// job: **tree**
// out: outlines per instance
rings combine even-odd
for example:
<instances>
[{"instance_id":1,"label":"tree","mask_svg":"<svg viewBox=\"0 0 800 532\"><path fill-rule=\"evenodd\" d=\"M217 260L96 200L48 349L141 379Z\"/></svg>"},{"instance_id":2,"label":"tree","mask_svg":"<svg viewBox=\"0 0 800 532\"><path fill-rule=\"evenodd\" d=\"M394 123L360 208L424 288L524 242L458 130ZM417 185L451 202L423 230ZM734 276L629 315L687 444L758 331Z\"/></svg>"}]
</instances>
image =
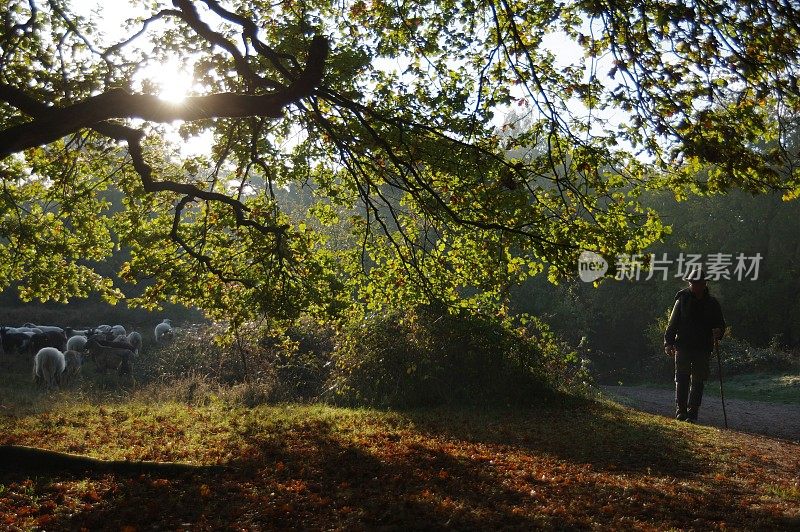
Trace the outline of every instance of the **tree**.
<instances>
[{"instance_id":1,"label":"tree","mask_svg":"<svg viewBox=\"0 0 800 532\"><path fill-rule=\"evenodd\" d=\"M63 299L95 289L116 298L114 285L81 262L107 255L120 243L131 247L132 258L120 271L124 279L155 278L138 303L149 306L167 299L196 305L238 321L260 312L289 317L302 309L327 312L340 310L353 295L377 307L395 301L432 301L499 308L509 284L548 267L553 277L571 272L581 249L608 254L639 251L664 234L656 214L637 202L642 187L667 185L676 191L779 188L789 196L797 192L796 148L785 141L798 105L797 69L800 31L798 7L782 0L613 2L592 0L567 3L496 1L361 2L155 1L118 41L102 35L94 20L75 15L66 0L4 0L0 89L1 254L0 287L21 278L24 296ZM176 55L192 67L199 88L179 104L162 101L136 76L146 62ZM306 215L315 223L289 216L276 191L298 182L310 184L314 200ZM164 125L177 120L184 138L206 132L211 137L206 155L185 158L164 133ZM563 67L546 44L555 33L579 44L586 57ZM125 211L106 216L100 191L112 185L125 193ZM503 121L512 107L526 119L523 129ZM331 244L325 224L350 235ZM615 109L627 113L625 123L615 127L609 117ZM698 165L707 168L705 181L694 181Z\"/></svg>"}]
</instances>

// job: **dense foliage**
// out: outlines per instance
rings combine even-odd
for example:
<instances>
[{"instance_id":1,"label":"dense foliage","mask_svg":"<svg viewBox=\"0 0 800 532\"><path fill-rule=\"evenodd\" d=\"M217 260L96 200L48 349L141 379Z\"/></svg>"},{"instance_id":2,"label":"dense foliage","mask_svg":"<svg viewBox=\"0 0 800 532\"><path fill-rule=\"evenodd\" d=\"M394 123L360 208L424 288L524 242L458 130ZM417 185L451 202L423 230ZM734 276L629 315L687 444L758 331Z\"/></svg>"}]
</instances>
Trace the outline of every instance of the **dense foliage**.
<instances>
[{"instance_id":1,"label":"dense foliage","mask_svg":"<svg viewBox=\"0 0 800 532\"><path fill-rule=\"evenodd\" d=\"M105 258L122 244L132 250L120 273L125 281L152 280L136 303L147 306L173 301L201 307L236 324L260 314L290 318L303 310L336 315L355 297L374 309L406 302L436 302L494 312L502 307L510 284L549 267L552 275L570 273L582 248L609 255L640 250L663 235L662 224L637 199L642 185L669 186L676 194L741 187L756 191L777 187L791 197L797 192L796 146L790 141L799 100L796 74L800 35L797 5L779 0L723 2L516 2L508 1L347 2L151 1L125 29L101 27L102 18L81 15L65 0L4 0L0 33L0 255L0 288L18 279L23 297L63 300L98 290L111 301L121 296L118 288L84 261ZM188 98L176 103L159 99L146 69L174 59L192 70L195 81ZM295 216L280 199L284 190L305 184L313 189L314 201ZM207 144L199 155L187 155L166 125L175 121L182 139L200 138ZM124 210L110 215L102 191L113 185L124 193ZM573 61L554 54L571 46L578 51Z\"/></svg>"}]
</instances>

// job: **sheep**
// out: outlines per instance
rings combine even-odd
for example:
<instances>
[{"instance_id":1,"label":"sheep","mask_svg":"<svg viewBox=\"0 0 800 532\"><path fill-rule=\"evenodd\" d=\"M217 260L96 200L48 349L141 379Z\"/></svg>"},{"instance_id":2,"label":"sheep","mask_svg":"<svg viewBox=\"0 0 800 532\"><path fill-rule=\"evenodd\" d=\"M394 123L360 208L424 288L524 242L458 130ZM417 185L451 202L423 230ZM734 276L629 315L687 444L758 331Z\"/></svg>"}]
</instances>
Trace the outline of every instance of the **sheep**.
<instances>
[{"instance_id":1,"label":"sheep","mask_svg":"<svg viewBox=\"0 0 800 532\"><path fill-rule=\"evenodd\" d=\"M34 329L30 339L29 352L35 352L44 347L53 347L63 352L66 350L67 338L64 332L59 332L51 329L43 332L39 329Z\"/></svg>"},{"instance_id":2,"label":"sheep","mask_svg":"<svg viewBox=\"0 0 800 532\"><path fill-rule=\"evenodd\" d=\"M68 338L71 338L77 336L81 336L86 337L90 336L94 333L94 329L88 328L90 329L74 329L70 327L66 327L65 332Z\"/></svg>"},{"instance_id":3,"label":"sheep","mask_svg":"<svg viewBox=\"0 0 800 532\"><path fill-rule=\"evenodd\" d=\"M66 364L63 377L63 381L66 383L73 381L79 375L83 361L83 355L81 352L74 350L68 350L64 353L65 363Z\"/></svg>"},{"instance_id":4,"label":"sheep","mask_svg":"<svg viewBox=\"0 0 800 532\"><path fill-rule=\"evenodd\" d=\"M36 353L41 349L47 347L52 347L61 350L59 346L51 345L48 335L43 332L34 332L32 333L27 333L29 336L29 342L27 350L30 353Z\"/></svg>"},{"instance_id":5,"label":"sheep","mask_svg":"<svg viewBox=\"0 0 800 532\"><path fill-rule=\"evenodd\" d=\"M4 351L9 354L13 352L21 353L22 352L27 351L31 339L34 333L22 332L14 328L4 327L0 327L0 342L2 345Z\"/></svg>"},{"instance_id":6,"label":"sheep","mask_svg":"<svg viewBox=\"0 0 800 532\"><path fill-rule=\"evenodd\" d=\"M66 346L67 351L77 351L82 352L88 340L87 336L78 335L70 337L67 341Z\"/></svg>"},{"instance_id":7,"label":"sheep","mask_svg":"<svg viewBox=\"0 0 800 532\"><path fill-rule=\"evenodd\" d=\"M33 375L33 381L37 384L44 384L47 390L58 386L61 379L61 375L64 371L66 367L66 361L63 353L57 349L52 347L46 347L39 350L34 358Z\"/></svg>"},{"instance_id":8,"label":"sheep","mask_svg":"<svg viewBox=\"0 0 800 532\"><path fill-rule=\"evenodd\" d=\"M161 342L166 341L174 337L174 331L172 327L170 319L164 319L163 321L155 326L154 333L155 338L156 342Z\"/></svg>"},{"instance_id":9,"label":"sheep","mask_svg":"<svg viewBox=\"0 0 800 532\"><path fill-rule=\"evenodd\" d=\"M43 331L35 327L22 326L20 327L5 327L7 332L12 332L28 334L29 333L40 333Z\"/></svg>"},{"instance_id":10,"label":"sheep","mask_svg":"<svg viewBox=\"0 0 800 532\"><path fill-rule=\"evenodd\" d=\"M132 345L134 353L138 356L143 343L142 335L138 331L133 331L128 334L127 338L128 342Z\"/></svg>"},{"instance_id":11,"label":"sheep","mask_svg":"<svg viewBox=\"0 0 800 532\"><path fill-rule=\"evenodd\" d=\"M33 333L29 347L30 352L34 352L43 347L54 347L63 352L66 348L67 336L63 328L55 326L35 325L31 323L27 323L23 326L14 330L28 334Z\"/></svg>"},{"instance_id":12,"label":"sheep","mask_svg":"<svg viewBox=\"0 0 800 532\"><path fill-rule=\"evenodd\" d=\"M122 349L126 349L132 351L135 349L132 343L129 341L127 336L123 336L109 337L110 336L99 334L101 335L95 335L90 338L96 340L101 346Z\"/></svg>"},{"instance_id":13,"label":"sheep","mask_svg":"<svg viewBox=\"0 0 800 532\"><path fill-rule=\"evenodd\" d=\"M42 332L54 331L55 332L62 333L66 332L61 327L55 326L37 325L30 323L25 323L24 327L32 329L38 329Z\"/></svg>"},{"instance_id":14,"label":"sheep","mask_svg":"<svg viewBox=\"0 0 800 532\"><path fill-rule=\"evenodd\" d=\"M63 330L59 331L53 329L43 330L47 340L47 346L56 348L62 351L66 351L67 337Z\"/></svg>"},{"instance_id":15,"label":"sheep","mask_svg":"<svg viewBox=\"0 0 800 532\"><path fill-rule=\"evenodd\" d=\"M87 343L85 347L86 351L93 360L95 364L96 369L103 373L108 369L116 369L120 375L130 372L130 360L134 355L133 351L127 348L103 345L96 336L88 339Z\"/></svg>"},{"instance_id":16,"label":"sheep","mask_svg":"<svg viewBox=\"0 0 800 532\"><path fill-rule=\"evenodd\" d=\"M112 333L114 337L123 336L127 336L127 333L125 329L122 325L115 325L110 328L110 332Z\"/></svg>"}]
</instances>

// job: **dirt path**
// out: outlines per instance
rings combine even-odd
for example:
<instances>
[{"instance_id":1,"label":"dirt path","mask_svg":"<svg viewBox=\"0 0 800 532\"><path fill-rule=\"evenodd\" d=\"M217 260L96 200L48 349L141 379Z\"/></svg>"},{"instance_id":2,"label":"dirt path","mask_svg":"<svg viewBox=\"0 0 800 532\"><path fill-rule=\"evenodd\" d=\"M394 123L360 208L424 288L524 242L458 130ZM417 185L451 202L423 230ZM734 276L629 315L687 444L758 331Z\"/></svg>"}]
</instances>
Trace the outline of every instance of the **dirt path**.
<instances>
[{"instance_id":1,"label":"dirt path","mask_svg":"<svg viewBox=\"0 0 800 532\"><path fill-rule=\"evenodd\" d=\"M725 403L729 428L739 431L767 435L794 441L800 443L800 405L771 403L726 398ZM674 417L674 392L670 390L642 387L614 386L600 386L604 392L622 404L648 412ZM723 427L724 421L721 401L719 397L704 395L698 422L702 424Z\"/></svg>"}]
</instances>

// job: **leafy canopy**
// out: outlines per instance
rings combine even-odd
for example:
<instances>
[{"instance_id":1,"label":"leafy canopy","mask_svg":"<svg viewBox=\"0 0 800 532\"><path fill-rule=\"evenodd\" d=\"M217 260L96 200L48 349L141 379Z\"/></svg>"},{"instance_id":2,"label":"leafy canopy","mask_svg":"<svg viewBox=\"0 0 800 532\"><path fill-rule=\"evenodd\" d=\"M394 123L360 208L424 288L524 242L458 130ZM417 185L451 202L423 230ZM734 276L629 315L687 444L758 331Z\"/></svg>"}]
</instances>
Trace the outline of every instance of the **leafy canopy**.
<instances>
[{"instance_id":1,"label":"leafy canopy","mask_svg":"<svg viewBox=\"0 0 800 532\"><path fill-rule=\"evenodd\" d=\"M0 58L0 288L20 280L23 297L64 300L98 290L113 301L121 295L111 280L96 274L90 264L126 246L132 254L119 273L126 281L149 281L136 303L150 307L169 300L194 305L238 322L261 313L288 318L302 311L338 313L354 298L376 309L399 302L436 302L495 310L502 307L509 285L548 267L552 278L570 273L583 248L608 255L638 252L665 233L657 215L637 202L640 189L669 186L676 193L780 189L790 198L798 194L797 145L792 144L800 95L797 83L800 18L796 4L782 0L729 1L499 1L331 2L181 0L148 2L145 11L122 29L101 27L99 17L79 16L67 0L3 0ZM163 101L146 77L147 66L177 60L192 70L195 82L185 100ZM181 145L193 137L205 143L201 154L188 154ZM123 192L123 206L111 209L108 189ZM567 62L558 53L573 46L580 52Z\"/></svg>"}]
</instances>

